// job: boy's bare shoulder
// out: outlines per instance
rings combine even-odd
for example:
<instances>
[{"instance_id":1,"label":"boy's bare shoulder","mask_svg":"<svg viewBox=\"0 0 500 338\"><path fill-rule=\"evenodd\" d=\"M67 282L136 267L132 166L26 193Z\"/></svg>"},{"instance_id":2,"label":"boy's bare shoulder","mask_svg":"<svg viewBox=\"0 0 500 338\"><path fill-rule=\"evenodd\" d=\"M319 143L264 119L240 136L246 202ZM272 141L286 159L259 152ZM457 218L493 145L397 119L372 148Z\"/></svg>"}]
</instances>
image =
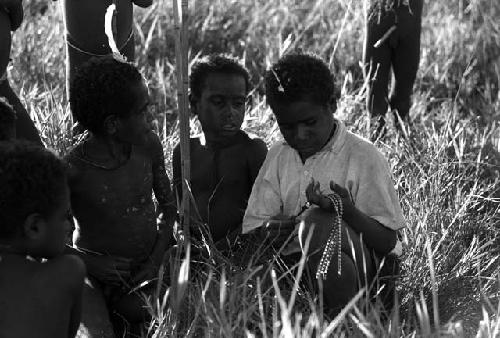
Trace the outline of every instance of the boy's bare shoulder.
<instances>
[{"instance_id":1,"label":"boy's bare shoulder","mask_svg":"<svg viewBox=\"0 0 500 338\"><path fill-rule=\"evenodd\" d=\"M144 146L148 153L152 155L157 154L160 152L163 153L163 147L161 141L159 137L155 132L151 131L152 132L149 132L146 138L146 142L145 142Z\"/></svg>"},{"instance_id":2,"label":"boy's bare shoulder","mask_svg":"<svg viewBox=\"0 0 500 338\"><path fill-rule=\"evenodd\" d=\"M247 134L248 138L248 147L253 149L254 150L261 151L265 150L267 153L267 147L265 141L255 135L251 134Z\"/></svg>"},{"instance_id":3,"label":"boy's bare shoulder","mask_svg":"<svg viewBox=\"0 0 500 338\"><path fill-rule=\"evenodd\" d=\"M81 169L83 164L81 158L81 154L84 141L71 148L69 152L62 158L66 163L68 167L68 176L71 185L71 181L77 177Z\"/></svg>"},{"instance_id":4,"label":"boy's bare shoulder","mask_svg":"<svg viewBox=\"0 0 500 338\"><path fill-rule=\"evenodd\" d=\"M82 284L86 274L86 269L85 265L81 259L74 255L62 255L62 256L49 260L41 265L41 274L50 279L51 285L55 282L62 286L66 286L70 288L78 287Z\"/></svg>"}]
</instances>

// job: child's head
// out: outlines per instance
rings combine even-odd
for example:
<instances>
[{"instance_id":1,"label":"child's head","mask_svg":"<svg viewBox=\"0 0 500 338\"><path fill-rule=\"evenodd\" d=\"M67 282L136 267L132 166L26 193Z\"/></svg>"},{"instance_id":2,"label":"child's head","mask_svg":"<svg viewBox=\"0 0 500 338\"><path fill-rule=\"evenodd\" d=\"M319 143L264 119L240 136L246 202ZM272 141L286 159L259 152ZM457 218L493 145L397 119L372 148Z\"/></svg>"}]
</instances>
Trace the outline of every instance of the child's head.
<instances>
[{"instance_id":1,"label":"child's head","mask_svg":"<svg viewBox=\"0 0 500 338\"><path fill-rule=\"evenodd\" d=\"M110 56L91 59L78 70L70 86L70 103L74 118L86 129L95 135L103 137L112 137L123 142L138 144L143 143L150 129L146 119L149 105L149 93L145 82L141 74L133 64L119 61Z\"/></svg>"},{"instance_id":2,"label":"child's head","mask_svg":"<svg viewBox=\"0 0 500 338\"><path fill-rule=\"evenodd\" d=\"M50 151L36 145L20 141L0 142L0 207L0 242L5 246L13 245L12 250L38 257L55 257L63 252L70 226L68 219L68 212L70 207L66 168L65 163Z\"/></svg>"},{"instance_id":3,"label":"child's head","mask_svg":"<svg viewBox=\"0 0 500 338\"><path fill-rule=\"evenodd\" d=\"M250 88L249 74L245 67L234 58L227 56L217 54L208 56L199 60L192 66L190 78L190 101L192 113L198 116L204 132L207 136L226 137L234 135L240 128L244 117L246 102L246 98Z\"/></svg>"},{"instance_id":4,"label":"child's head","mask_svg":"<svg viewBox=\"0 0 500 338\"><path fill-rule=\"evenodd\" d=\"M16 127L15 123L16 119L16 114L12 106L8 103L6 99L0 96L0 141L5 141L12 140L16 138Z\"/></svg>"},{"instance_id":5,"label":"child's head","mask_svg":"<svg viewBox=\"0 0 500 338\"><path fill-rule=\"evenodd\" d=\"M289 54L284 56L267 71L265 79L267 101L276 117L279 126L284 138L290 146L297 150L302 157L307 158L321 149L327 142L331 136L334 124L333 114L336 109L336 100L334 92L334 77L326 63L317 56L309 54Z\"/></svg>"}]
</instances>

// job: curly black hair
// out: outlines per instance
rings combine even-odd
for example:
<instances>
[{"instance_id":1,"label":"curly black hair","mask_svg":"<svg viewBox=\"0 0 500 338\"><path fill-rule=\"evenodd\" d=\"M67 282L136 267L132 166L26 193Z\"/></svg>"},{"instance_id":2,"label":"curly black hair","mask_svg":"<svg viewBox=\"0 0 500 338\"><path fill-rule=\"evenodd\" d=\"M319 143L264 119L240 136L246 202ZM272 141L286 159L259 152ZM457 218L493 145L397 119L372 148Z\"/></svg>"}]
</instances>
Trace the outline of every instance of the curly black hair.
<instances>
[{"instance_id":1,"label":"curly black hair","mask_svg":"<svg viewBox=\"0 0 500 338\"><path fill-rule=\"evenodd\" d=\"M196 61L191 68L191 73L189 83L189 87L191 95L196 98L200 97L203 89L204 83L209 74L217 73L241 75L244 78L246 87L246 93L248 93L250 89L250 78L248 70L239 62L237 58L228 55L220 54L211 54Z\"/></svg>"},{"instance_id":2,"label":"curly black hair","mask_svg":"<svg viewBox=\"0 0 500 338\"><path fill-rule=\"evenodd\" d=\"M0 141L5 141L9 139L10 131L13 129L15 129L16 113L13 108L4 97L0 97Z\"/></svg>"},{"instance_id":3,"label":"curly black hair","mask_svg":"<svg viewBox=\"0 0 500 338\"><path fill-rule=\"evenodd\" d=\"M13 238L30 214L38 213L47 218L54 212L58 205L67 183L67 169L65 163L50 151L37 145L24 141L14 141L10 142L0 142L0 188L0 234L0 238L6 239Z\"/></svg>"},{"instance_id":4,"label":"curly black hair","mask_svg":"<svg viewBox=\"0 0 500 338\"><path fill-rule=\"evenodd\" d=\"M77 72L70 86L70 103L71 109L74 119L80 123L84 128L95 134L104 134L104 122L107 117L111 115L115 115L119 117L127 117L131 115L130 108L134 102L135 97L131 93L130 88L138 84L142 79L142 75L132 63L122 62L115 59L111 56L104 56L106 57L93 58L84 64Z\"/></svg>"},{"instance_id":5,"label":"curly black hair","mask_svg":"<svg viewBox=\"0 0 500 338\"><path fill-rule=\"evenodd\" d=\"M336 99L335 90L335 79L327 64L319 57L313 54L305 53L288 54L279 59L277 63L273 64L270 69L266 71L265 79L266 95L267 101L271 108L278 103L282 103L289 104L300 100L307 99L324 106Z\"/></svg>"}]
</instances>

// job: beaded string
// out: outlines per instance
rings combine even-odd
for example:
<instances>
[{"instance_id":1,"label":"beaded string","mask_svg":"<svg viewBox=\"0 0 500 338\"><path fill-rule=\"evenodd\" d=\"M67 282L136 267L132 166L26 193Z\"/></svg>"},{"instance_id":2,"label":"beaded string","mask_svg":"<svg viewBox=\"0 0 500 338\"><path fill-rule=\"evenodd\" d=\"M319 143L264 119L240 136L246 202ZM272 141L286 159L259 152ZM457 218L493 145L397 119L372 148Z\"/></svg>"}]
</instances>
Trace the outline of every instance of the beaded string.
<instances>
[{"instance_id":1,"label":"beaded string","mask_svg":"<svg viewBox=\"0 0 500 338\"><path fill-rule=\"evenodd\" d=\"M338 270L337 271L338 275L341 275L341 238L342 226L343 204L340 196L334 193L326 196L331 202L334 208L336 214L334 217L334 225L329 236L318 267L316 274L316 279L323 278L321 279L325 280L327 275L329 266L335 250L336 248L337 250Z\"/></svg>"}]
</instances>

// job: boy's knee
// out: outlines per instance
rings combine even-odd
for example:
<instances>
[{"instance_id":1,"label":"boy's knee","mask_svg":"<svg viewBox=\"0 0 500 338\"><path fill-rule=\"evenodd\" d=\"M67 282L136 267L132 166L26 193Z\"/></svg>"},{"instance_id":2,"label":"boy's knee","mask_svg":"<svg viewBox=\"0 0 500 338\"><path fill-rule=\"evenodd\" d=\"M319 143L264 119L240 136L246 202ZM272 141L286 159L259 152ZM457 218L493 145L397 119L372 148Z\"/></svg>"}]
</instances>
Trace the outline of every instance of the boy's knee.
<instances>
[{"instance_id":1,"label":"boy's knee","mask_svg":"<svg viewBox=\"0 0 500 338\"><path fill-rule=\"evenodd\" d=\"M326 211L316 207L313 207L305 212L303 219L299 228L299 240L303 251L305 251L306 245L308 246L307 254L313 254L321 250L325 245L332 229L333 220L332 213Z\"/></svg>"}]
</instances>

